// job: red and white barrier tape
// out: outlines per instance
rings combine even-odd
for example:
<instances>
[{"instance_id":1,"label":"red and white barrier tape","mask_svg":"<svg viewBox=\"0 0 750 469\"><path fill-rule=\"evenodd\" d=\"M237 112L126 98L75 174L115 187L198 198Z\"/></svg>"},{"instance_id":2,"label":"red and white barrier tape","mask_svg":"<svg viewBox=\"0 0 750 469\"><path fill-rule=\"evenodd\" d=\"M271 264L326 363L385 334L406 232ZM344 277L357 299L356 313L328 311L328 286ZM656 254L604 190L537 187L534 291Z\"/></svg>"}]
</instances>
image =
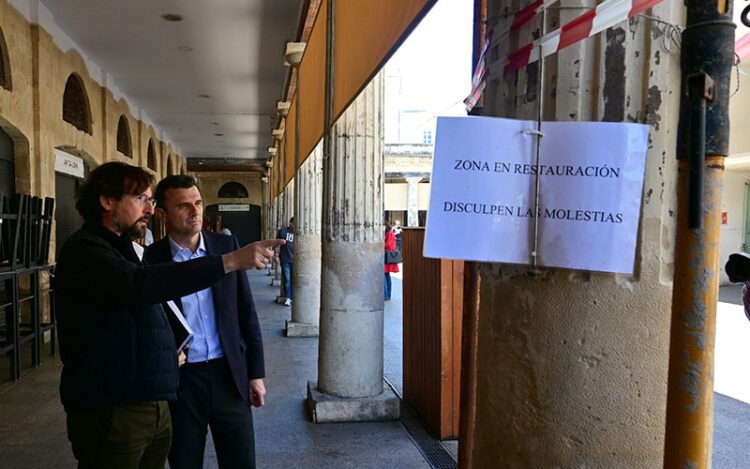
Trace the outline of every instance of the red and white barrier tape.
<instances>
[{"instance_id":1,"label":"red and white barrier tape","mask_svg":"<svg viewBox=\"0 0 750 469\"><path fill-rule=\"evenodd\" d=\"M575 43L592 36L627 19L631 18L661 2L663 0L606 0L593 10L587 12L558 29L508 55L504 69L506 73L515 71L542 58L546 57Z\"/></svg>"},{"instance_id":2,"label":"red and white barrier tape","mask_svg":"<svg viewBox=\"0 0 750 469\"><path fill-rule=\"evenodd\" d=\"M479 58L472 80L472 89L470 94L464 101L468 113L474 108L481 97L486 85L486 77L487 71L486 60L486 56L492 41L493 31L491 28L487 33L487 37Z\"/></svg>"}]
</instances>

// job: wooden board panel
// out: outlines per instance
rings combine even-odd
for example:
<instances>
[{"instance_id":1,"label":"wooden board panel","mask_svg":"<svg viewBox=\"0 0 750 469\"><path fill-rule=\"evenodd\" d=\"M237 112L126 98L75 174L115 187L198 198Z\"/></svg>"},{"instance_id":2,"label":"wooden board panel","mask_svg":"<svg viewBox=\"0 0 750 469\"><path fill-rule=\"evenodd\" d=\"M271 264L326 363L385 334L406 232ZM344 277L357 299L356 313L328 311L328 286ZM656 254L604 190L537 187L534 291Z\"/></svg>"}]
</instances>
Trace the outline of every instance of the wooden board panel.
<instances>
[{"instance_id":1,"label":"wooden board panel","mask_svg":"<svg viewBox=\"0 0 750 469\"><path fill-rule=\"evenodd\" d=\"M327 1L322 1L299 69L298 88L298 94L300 101L300 165L311 154L324 134L325 94L326 40Z\"/></svg>"},{"instance_id":2,"label":"wooden board panel","mask_svg":"<svg viewBox=\"0 0 750 469\"><path fill-rule=\"evenodd\" d=\"M403 236L404 273L403 278L403 348L404 398L431 430L442 439L457 437L459 415L461 332L463 304L463 261L429 259L422 257L424 229L404 229Z\"/></svg>"}]
</instances>

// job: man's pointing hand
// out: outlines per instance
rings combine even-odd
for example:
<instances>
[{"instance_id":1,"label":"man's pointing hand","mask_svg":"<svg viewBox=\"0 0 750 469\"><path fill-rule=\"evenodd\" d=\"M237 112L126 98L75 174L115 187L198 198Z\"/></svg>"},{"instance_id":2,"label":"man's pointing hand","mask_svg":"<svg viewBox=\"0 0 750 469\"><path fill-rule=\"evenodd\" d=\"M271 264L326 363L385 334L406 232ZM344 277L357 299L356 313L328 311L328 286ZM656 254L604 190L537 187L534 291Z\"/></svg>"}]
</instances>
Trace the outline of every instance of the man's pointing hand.
<instances>
[{"instance_id":1,"label":"man's pointing hand","mask_svg":"<svg viewBox=\"0 0 750 469\"><path fill-rule=\"evenodd\" d=\"M247 270L252 268L263 269L271 259L274 252L274 248L283 245L287 242L282 239L271 239L254 242L235 251L222 256L225 274L231 272L238 270Z\"/></svg>"}]
</instances>

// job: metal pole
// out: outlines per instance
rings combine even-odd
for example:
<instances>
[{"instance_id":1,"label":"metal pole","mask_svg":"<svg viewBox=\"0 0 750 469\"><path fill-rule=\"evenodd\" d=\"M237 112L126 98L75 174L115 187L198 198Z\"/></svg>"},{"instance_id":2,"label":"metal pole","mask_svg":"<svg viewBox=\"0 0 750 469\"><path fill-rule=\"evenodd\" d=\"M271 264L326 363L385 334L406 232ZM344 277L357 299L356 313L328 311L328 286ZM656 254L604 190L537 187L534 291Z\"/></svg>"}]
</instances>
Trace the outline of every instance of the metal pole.
<instances>
[{"instance_id":1,"label":"metal pole","mask_svg":"<svg viewBox=\"0 0 750 469\"><path fill-rule=\"evenodd\" d=\"M541 148L543 135L542 130L542 126L544 98L545 63L543 53L543 48L539 45L539 58L538 63L539 71L538 76L537 99L538 103L537 112L537 127L535 153L536 151L535 170L534 212L533 243L533 249L531 253L532 266L534 271L537 271L539 262L539 225L540 211L539 207L540 203L540 173L539 169L541 160ZM546 25L547 11L546 8L541 11L541 36L543 37L546 33Z\"/></svg>"},{"instance_id":2,"label":"metal pole","mask_svg":"<svg viewBox=\"0 0 750 469\"><path fill-rule=\"evenodd\" d=\"M473 456L474 450L476 417L477 407L477 369L479 322L480 276L478 262L469 262L464 263L464 287L463 310L461 338L461 362L460 379L459 436L458 467L464 469L471 468L474 464ZM487 24L487 0L474 0L474 38L472 67L469 74L475 69L486 38ZM477 105L473 110L472 115L482 115L482 106Z\"/></svg>"},{"instance_id":3,"label":"metal pole","mask_svg":"<svg viewBox=\"0 0 750 469\"><path fill-rule=\"evenodd\" d=\"M711 459L713 403L713 367L717 297L721 196L725 157L728 153L729 135L728 103L731 68L734 60L734 29L731 0L684 0L687 7L687 26L682 38L682 88L678 137L678 211L667 405L664 468L709 468Z\"/></svg>"}]
</instances>

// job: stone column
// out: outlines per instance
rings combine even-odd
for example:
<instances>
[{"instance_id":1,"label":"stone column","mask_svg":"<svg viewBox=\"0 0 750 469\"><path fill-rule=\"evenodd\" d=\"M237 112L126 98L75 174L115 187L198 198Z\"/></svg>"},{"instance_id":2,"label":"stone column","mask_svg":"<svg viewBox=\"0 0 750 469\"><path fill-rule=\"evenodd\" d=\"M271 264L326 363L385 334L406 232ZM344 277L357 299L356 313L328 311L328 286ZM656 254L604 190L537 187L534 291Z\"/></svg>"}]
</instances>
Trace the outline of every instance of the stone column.
<instances>
[{"instance_id":1,"label":"stone column","mask_svg":"<svg viewBox=\"0 0 750 469\"><path fill-rule=\"evenodd\" d=\"M356 421L394 419L399 417L399 401L390 389L384 392L383 371L383 257L384 253L383 242L383 73L377 75L335 124L332 136L333 151L323 162L323 224L318 382L308 382L308 402L315 422Z\"/></svg>"},{"instance_id":2,"label":"stone column","mask_svg":"<svg viewBox=\"0 0 750 469\"><path fill-rule=\"evenodd\" d=\"M646 159L643 195L633 275L617 275L544 268L540 273L508 265L484 264L480 266L479 315L476 356L476 388L462 389L462 398L476 401L476 418L462 429L475 436L461 441L468 468L497 467L528 468L532 467L645 468L663 467L663 458L675 227L676 160L675 147L680 87L679 53L667 48L648 21L638 17L571 46L547 58L544 101L545 120L632 122L636 120L650 124L649 153ZM536 90L538 67L537 63L489 84L485 92L484 114L535 120L539 94ZM679 22L685 10L681 2L662 2L649 13L668 22ZM508 0L488 0L488 11L514 10L517 4ZM581 14L576 11L560 11L558 24L564 24ZM490 64L488 74L503 75L501 59ZM507 43L496 57L503 57L515 47ZM597 194L591 194L591 203L595 207Z\"/></svg>"},{"instance_id":3,"label":"stone column","mask_svg":"<svg viewBox=\"0 0 750 469\"><path fill-rule=\"evenodd\" d=\"M407 207L408 211L407 216L407 227L415 227L419 226L418 211L418 184L424 178L420 177L406 177L407 185Z\"/></svg>"},{"instance_id":4,"label":"stone column","mask_svg":"<svg viewBox=\"0 0 750 469\"><path fill-rule=\"evenodd\" d=\"M261 177L262 185L262 194L261 217L261 237L266 239L269 229L270 222L269 213L269 179L266 175Z\"/></svg>"},{"instance_id":5,"label":"stone column","mask_svg":"<svg viewBox=\"0 0 750 469\"><path fill-rule=\"evenodd\" d=\"M319 329L320 303L321 269L322 163L322 144L318 146L298 170L296 181L295 222L295 243L292 287L295 300L292 304L292 320L286 322L285 333L287 337L317 337Z\"/></svg>"},{"instance_id":6,"label":"stone column","mask_svg":"<svg viewBox=\"0 0 750 469\"><path fill-rule=\"evenodd\" d=\"M274 201L272 209L273 215L273 224L271 228L271 232L272 238L275 238L277 232L280 227L281 220L283 217L282 211L283 203L283 193L279 193ZM281 275L281 271L279 263L277 261L279 256L275 256L275 259L273 263L271 285L273 286L275 282L280 283Z\"/></svg>"}]
</instances>

